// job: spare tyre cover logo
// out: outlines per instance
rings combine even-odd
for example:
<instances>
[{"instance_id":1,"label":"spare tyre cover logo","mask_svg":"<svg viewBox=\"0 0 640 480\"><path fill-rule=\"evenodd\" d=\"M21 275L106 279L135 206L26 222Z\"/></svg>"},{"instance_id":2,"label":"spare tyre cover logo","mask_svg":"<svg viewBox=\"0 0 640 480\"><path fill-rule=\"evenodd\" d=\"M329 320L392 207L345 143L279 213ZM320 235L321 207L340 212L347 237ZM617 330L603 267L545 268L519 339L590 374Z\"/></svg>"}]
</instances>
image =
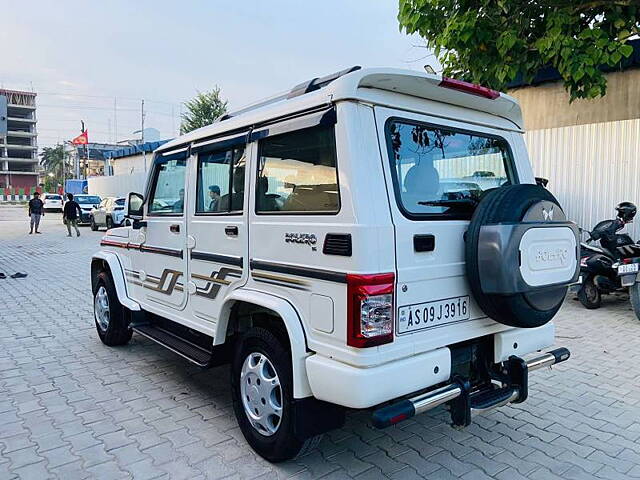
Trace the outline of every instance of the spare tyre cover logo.
<instances>
[{"instance_id":1,"label":"spare tyre cover logo","mask_svg":"<svg viewBox=\"0 0 640 480\"><path fill-rule=\"evenodd\" d=\"M546 221L553 221L554 206L550 206L552 207L548 210L543 207L542 206L543 219Z\"/></svg>"}]
</instances>

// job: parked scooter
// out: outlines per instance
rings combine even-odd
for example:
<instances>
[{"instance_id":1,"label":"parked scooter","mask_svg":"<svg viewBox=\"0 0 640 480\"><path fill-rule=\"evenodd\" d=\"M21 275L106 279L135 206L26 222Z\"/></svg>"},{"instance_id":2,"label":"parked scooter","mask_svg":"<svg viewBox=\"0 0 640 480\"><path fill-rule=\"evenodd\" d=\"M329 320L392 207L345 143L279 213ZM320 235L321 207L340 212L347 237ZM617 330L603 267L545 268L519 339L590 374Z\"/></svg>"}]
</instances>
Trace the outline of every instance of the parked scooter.
<instances>
[{"instance_id":1,"label":"parked scooter","mask_svg":"<svg viewBox=\"0 0 640 480\"><path fill-rule=\"evenodd\" d=\"M640 266L640 246L633 241L629 235L617 233L627 224L632 222L637 212L636 206L630 202L623 202L616 206L617 215L615 219L599 222L591 232L584 230L589 236L586 242L581 242L581 258L580 262L581 274L580 286L577 293L579 301L588 309L600 308L601 303L601 295L628 290L634 311L640 319L640 284L636 282ZM599 246L594 245L595 240L600 242Z\"/></svg>"}]
</instances>

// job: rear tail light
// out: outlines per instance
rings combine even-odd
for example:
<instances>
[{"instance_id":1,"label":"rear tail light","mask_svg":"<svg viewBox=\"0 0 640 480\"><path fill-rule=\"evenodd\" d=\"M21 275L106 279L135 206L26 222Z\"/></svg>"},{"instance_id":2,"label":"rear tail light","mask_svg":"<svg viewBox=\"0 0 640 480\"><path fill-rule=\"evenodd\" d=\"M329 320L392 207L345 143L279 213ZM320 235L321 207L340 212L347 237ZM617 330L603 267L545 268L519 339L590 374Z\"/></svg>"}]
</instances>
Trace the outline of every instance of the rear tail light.
<instances>
[{"instance_id":1,"label":"rear tail light","mask_svg":"<svg viewBox=\"0 0 640 480\"><path fill-rule=\"evenodd\" d=\"M347 344L352 347L363 348L393 342L393 328L394 282L395 278L393 273L385 274L363 275L347 274L347 292L348 296L347 315Z\"/></svg>"},{"instance_id":2,"label":"rear tail light","mask_svg":"<svg viewBox=\"0 0 640 480\"><path fill-rule=\"evenodd\" d=\"M439 86L456 90L475 95L494 100L500 96L500 92L491 89L483 86L471 83L446 77L443 77L439 85Z\"/></svg>"}]
</instances>

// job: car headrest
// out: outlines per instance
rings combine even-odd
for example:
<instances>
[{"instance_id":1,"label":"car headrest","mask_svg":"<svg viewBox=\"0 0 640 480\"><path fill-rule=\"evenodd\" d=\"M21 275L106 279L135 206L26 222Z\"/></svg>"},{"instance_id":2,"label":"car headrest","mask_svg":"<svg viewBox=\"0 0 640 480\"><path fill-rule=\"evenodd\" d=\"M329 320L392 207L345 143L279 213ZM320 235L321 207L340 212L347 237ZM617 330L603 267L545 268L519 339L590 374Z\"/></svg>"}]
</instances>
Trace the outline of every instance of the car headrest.
<instances>
[{"instance_id":1,"label":"car headrest","mask_svg":"<svg viewBox=\"0 0 640 480\"><path fill-rule=\"evenodd\" d=\"M435 194L439 191L440 183L440 179L438 171L431 164L418 164L411 167L407 173L404 180L404 187L407 193L414 194L431 195Z\"/></svg>"}]
</instances>

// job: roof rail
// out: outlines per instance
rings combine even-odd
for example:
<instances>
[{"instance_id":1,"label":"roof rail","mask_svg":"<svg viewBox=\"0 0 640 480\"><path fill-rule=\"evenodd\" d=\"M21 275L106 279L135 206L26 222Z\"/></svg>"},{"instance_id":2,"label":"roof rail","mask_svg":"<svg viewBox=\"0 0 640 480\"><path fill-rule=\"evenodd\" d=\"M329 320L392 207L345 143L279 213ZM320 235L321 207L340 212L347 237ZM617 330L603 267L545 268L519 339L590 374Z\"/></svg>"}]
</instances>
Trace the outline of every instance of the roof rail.
<instances>
[{"instance_id":1,"label":"roof rail","mask_svg":"<svg viewBox=\"0 0 640 480\"><path fill-rule=\"evenodd\" d=\"M218 121L223 121L228 119L264 106L284 100L293 98L322 88L328 85L328 84L344 75L361 69L361 66L354 66L347 69L330 74L323 77L317 77L295 86L290 91L283 94L278 94L233 112L225 114L218 119Z\"/></svg>"},{"instance_id":2,"label":"roof rail","mask_svg":"<svg viewBox=\"0 0 640 480\"><path fill-rule=\"evenodd\" d=\"M293 98L322 88L338 78L347 74L361 69L361 66L354 66L347 69L327 75L323 77L311 79L296 86L288 93L287 98Z\"/></svg>"}]
</instances>

